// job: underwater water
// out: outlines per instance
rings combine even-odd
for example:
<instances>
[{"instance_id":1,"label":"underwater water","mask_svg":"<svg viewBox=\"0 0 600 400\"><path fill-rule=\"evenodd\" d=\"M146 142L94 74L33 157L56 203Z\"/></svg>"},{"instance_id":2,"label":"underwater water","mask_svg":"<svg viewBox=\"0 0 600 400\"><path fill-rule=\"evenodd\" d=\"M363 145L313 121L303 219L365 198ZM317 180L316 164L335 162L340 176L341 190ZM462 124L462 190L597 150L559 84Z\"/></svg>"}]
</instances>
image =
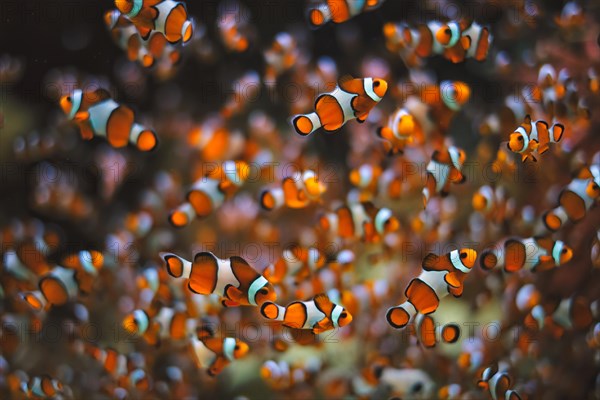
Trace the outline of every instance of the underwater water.
<instances>
[{"instance_id":1,"label":"underwater water","mask_svg":"<svg viewBox=\"0 0 600 400\"><path fill-rule=\"evenodd\" d=\"M273 1L79 0L0 0L0 398L103 399L494 399L600 399L600 151L598 107L600 103L600 1L497 1L299 0Z\"/></svg>"}]
</instances>

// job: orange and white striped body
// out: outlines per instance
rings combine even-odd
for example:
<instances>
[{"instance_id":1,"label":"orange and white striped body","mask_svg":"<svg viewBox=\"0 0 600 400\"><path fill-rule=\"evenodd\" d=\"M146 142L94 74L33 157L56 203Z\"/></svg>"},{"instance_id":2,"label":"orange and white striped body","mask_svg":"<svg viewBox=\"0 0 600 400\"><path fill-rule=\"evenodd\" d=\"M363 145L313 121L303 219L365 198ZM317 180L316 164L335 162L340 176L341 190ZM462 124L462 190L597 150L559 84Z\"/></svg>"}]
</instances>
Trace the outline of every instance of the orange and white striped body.
<instances>
[{"instance_id":1,"label":"orange and white striped body","mask_svg":"<svg viewBox=\"0 0 600 400\"><path fill-rule=\"evenodd\" d=\"M249 167L245 162L229 160L222 163L216 168L194 182L191 186L186 195L186 201L170 213L169 222L176 227L181 227L189 225L196 218L204 218L211 214L222 205L226 198L233 196L246 180L249 172Z\"/></svg>"},{"instance_id":2,"label":"orange and white striped body","mask_svg":"<svg viewBox=\"0 0 600 400\"><path fill-rule=\"evenodd\" d=\"M285 206L296 209L305 208L321 200L321 196L326 190L326 185L318 179L316 172L312 170L306 170L303 172L296 172L291 176L283 179L281 186L265 190L261 193L260 201L262 208L269 211L279 209Z\"/></svg>"},{"instance_id":3,"label":"orange and white striped body","mask_svg":"<svg viewBox=\"0 0 600 400\"><path fill-rule=\"evenodd\" d=\"M294 329L309 330L314 334L318 334L333 329L346 326L352 321L352 316L345 308L340 305L333 303L326 294L320 294L308 301L296 301L291 303L284 307L271 302L265 302L261 308L261 314L266 318L273 321L280 321L283 325Z\"/></svg>"},{"instance_id":4,"label":"orange and white striped body","mask_svg":"<svg viewBox=\"0 0 600 400\"><path fill-rule=\"evenodd\" d=\"M223 299L223 305L228 306L250 305L257 306L267 301L275 301L276 295L274 289L267 279L248 264L243 258L235 256L224 260L209 252L196 253L192 262L186 260L172 253L160 253L165 262L167 271L171 277L182 279L188 279L188 288L191 292L204 295L217 294Z\"/></svg>"},{"instance_id":5,"label":"orange and white striped body","mask_svg":"<svg viewBox=\"0 0 600 400\"><path fill-rule=\"evenodd\" d=\"M559 240L555 241L549 238L512 238L505 241L503 245L498 245L490 249L483 251L480 259L481 267L485 270L490 270L496 267L502 268L506 272L516 272L524 269L533 272L543 271L561 266L572 258L572 250L563 242Z\"/></svg>"},{"instance_id":6,"label":"orange and white striped body","mask_svg":"<svg viewBox=\"0 0 600 400\"><path fill-rule=\"evenodd\" d=\"M460 184L464 182L466 178L461 171L466 157L464 151L454 146L450 146L445 152L435 151L431 159L426 168L427 175L425 188L422 190L424 207L425 209L429 200L432 196L439 194L444 197L449 193L450 183Z\"/></svg>"},{"instance_id":7,"label":"orange and white striped body","mask_svg":"<svg viewBox=\"0 0 600 400\"><path fill-rule=\"evenodd\" d=\"M167 0L115 0L115 4L118 10L134 23L143 38L147 39L152 32L157 32L165 36L170 43L177 43L181 42L186 43L192 38L194 29L193 21L188 16L187 9L185 3L181 1Z\"/></svg>"},{"instance_id":8,"label":"orange and white striped body","mask_svg":"<svg viewBox=\"0 0 600 400\"><path fill-rule=\"evenodd\" d=\"M342 23L364 12L373 10L379 7L385 0L326 0L324 1L320 0L309 7L308 12L309 21L312 27L320 27L330 21L337 23Z\"/></svg>"},{"instance_id":9,"label":"orange and white striped body","mask_svg":"<svg viewBox=\"0 0 600 400\"><path fill-rule=\"evenodd\" d=\"M106 138L110 145L117 148L132 144L142 151L149 151L154 149L159 142L155 133L134 121L134 113L129 107L119 104L111 98L108 92L101 89L91 92L84 92L79 89L75 89L72 94L61 98L60 105L69 119L76 121L80 128L83 139L90 139L94 136Z\"/></svg>"},{"instance_id":10,"label":"orange and white striped body","mask_svg":"<svg viewBox=\"0 0 600 400\"><path fill-rule=\"evenodd\" d=\"M338 130L347 122L353 119L364 122L375 105L380 102L387 91L387 82L381 78L370 78L356 79L349 78L340 80L339 84L332 92L320 94L315 101L315 112L293 117L292 124L297 133L303 136L308 136L321 127L328 133Z\"/></svg>"},{"instance_id":11,"label":"orange and white striped body","mask_svg":"<svg viewBox=\"0 0 600 400\"><path fill-rule=\"evenodd\" d=\"M287 277L294 277L295 281L299 282L305 279L324 266L326 261L325 257L317 248L313 247L308 248L297 246L284 249L282 257L267 267L263 272L266 279L273 284L281 283Z\"/></svg>"},{"instance_id":12,"label":"orange and white striped body","mask_svg":"<svg viewBox=\"0 0 600 400\"><path fill-rule=\"evenodd\" d=\"M453 251L442 256L438 256L432 253L428 254L423 261L423 270L419 276L411 281L407 287L405 293L407 300L403 303L388 310L386 317L389 324L396 329L404 328L417 314L431 314L437 310L440 300L450 294L456 297L461 296L463 291L463 282L473 266L477 256L476 251L471 249L452 250Z\"/></svg>"},{"instance_id":13,"label":"orange and white striped body","mask_svg":"<svg viewBox=\"0 0 600 400\"><path fill-rule=\"evenodd\" d=\"M388 124L378 129L377 135L385 140L385 149L388 154L403 154L405 147L414 143L421 143L424 139L424 133L418 120L405 108L399 108L394 113L389 116Z\"/></svg>"},{"instance_id":14,"label":"orange and white striped body","mask_svg":"<svg viewBox=\"0 0 600 400\"><path fill-rule=\"evenodd\" d=\"M488 367L482 372L481 379L477 382L478 387L488 392L493 400L505 399L506 400L520 400L521 398L517 392L511 389L511 377L501 365L497 367Z\"/></svg>"},{"instance_id":15,"label":"orange and white striped body","mask_svg":"<svg viewBox=\"0 0 600 400\"><path fill-rule=\"evenodd\" d=\"M189 346L197 366L200 368L205 368L207 372L210 376L216 376L228 365L237 359L243 358L247 353L249 349L248 345L244 342L238 339L231 337L223 337L221 336L215 337L208 335L199 335L199 337L193 336L189 342Z\"/></svg>"},{"instance_id":16,"label":"orange and white striped body","mask_svg":"<svg viewBox=\"0 0 600 400\"><path fill-rule=\"evenodd\" d=\"M540 155L548 151L551 143L558 143L561 139L564 133L564 126L559 123L555 123L550 127L547 122L542 120L532 121L530 117L526 115L525 122L512 133L507 144L508 149L516 153L520 154L524 163L529 157L536 161L534 152Z\"/></svg>"},{"instance_id":17,"label":"orange and white striped body","mask_svg":"<svg viewBox=\"0 0 600 400\"><path fill-rule=\"evenodd\" d=\"M574 179L561 191L558 201L558 206L543 215L543 221L546 228L553 232L558 230L568 221L578 222L585 217L587 213L600 197L600 153L596 153L591 166L581 168Z\"/></svg>"},{"instance_id":18,"label":"orange and white striped body","mask_svg":"<svg viewBox=\"0 0 600 400\"><path fill-rule=\"evenodd\" d=\"M386 208L377 209L372 203L367 202L346 205L339 208L334 212L328 213L320 217L319 224L322 230L336 237L351 239L359 239L368 242L378 242L385 234L397 231L400 226L399 222L390 209Z\"/></svg>"}]
</instances>

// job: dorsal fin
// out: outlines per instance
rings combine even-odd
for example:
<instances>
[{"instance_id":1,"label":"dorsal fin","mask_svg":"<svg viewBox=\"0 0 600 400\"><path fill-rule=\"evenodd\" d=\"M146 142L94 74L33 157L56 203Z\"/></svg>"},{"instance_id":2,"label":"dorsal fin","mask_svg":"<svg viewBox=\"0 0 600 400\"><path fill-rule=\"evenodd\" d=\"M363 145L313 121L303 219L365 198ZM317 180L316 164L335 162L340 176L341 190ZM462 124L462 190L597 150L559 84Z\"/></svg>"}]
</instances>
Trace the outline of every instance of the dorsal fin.
<instances>
[{"instance_id":1,"label":"dorsal fin","mask_svg":"<svg viewBox=\"0 0 600 400\"><path fill-rule=\"evenodd\" d=\"M317 294L314 298L314 301L317 307L318 308L329 318L334 307L334 305L329 298L325 293L319 293L321 294Z\"/></svg>"}]
</instances>

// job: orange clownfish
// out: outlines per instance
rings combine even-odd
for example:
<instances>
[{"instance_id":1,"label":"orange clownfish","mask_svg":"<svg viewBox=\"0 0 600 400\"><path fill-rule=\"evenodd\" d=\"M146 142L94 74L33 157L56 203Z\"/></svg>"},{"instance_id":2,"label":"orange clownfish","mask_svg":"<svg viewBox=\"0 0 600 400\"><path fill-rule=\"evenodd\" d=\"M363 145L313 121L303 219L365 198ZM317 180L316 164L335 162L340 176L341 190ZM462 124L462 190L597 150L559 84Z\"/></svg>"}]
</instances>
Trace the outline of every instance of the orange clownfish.
<instances>
[{"instance_id":1,"label":"orange clownfish","mask_svg":"<svg viewBox=\"0 0 600 400\"><path fill-rule=\"evenodd\" d=\"M207 373L211 376L217 376L227 366L234 360L242 358L247 355L249 348L248 344L241 340L230 337L217 337L209 330L205 328L200 328L197 333L197 336L193 336L190 340L190 347L196 363L199 368L207 368Z\"/></svg>"},{"instance_id":2,"label":"orange clownfish","mask_svg":"<svg viewBox=\"0 0 600 400\"><path fill-rule=\"evenodd\" d=\"M200 158L205 161L221 161L234 158L243 152L246 141L243 135L238 131L231 132L225 127L224 120L219 117L210 117L198 126L193 127L189 132L187 138L188 145L195 149L198 149Z\"/></svg>"},{"instance_id":3,"label":"orange clownfish","mask_svg":"<svg viewBox=\"0 0 600 400\"><path fill-rule=\"evenodd\" d=\"M249 11L244 7L236 3L234 8L237 12L221 12L218 18L218 28L222 42L227 49L231 51L240 52L240 53L246 51L250 45L250 37L248 34L248 22L244 16L249 16Z\"/></svg>"},{"instance_id":4,"label":"orange clownfish","mask_svg":"<svg viewBox=\"0 0 600 400\"><path fill-rule=\"evenodd\" d=\"M185 3L180 1L168 0L115 0L115 5L120 12L133 22L143 38L146 40L153 31L163 34L170 43L176 43L181 41L186 44L192 37L194 29L193 21L189 19Z\"/></svg>"},{"instance_id":5,"label":"orange clownfish","mask_svg":"<svg viewBox=\"0 0 600 400\"><path fill-rule=\"evenodd\" d=\"M311 170L307 170L303 172L295 172L293 176L290 176L283 179L281 186L263 191L260 197L260 203L263 209L270 210L278 209L284 206L297 209L307 207L312 203L319 201L322 195L326 190L326 185L318 180L317 174Z\"/></svg>"},{"instance_id":6,"label":"orange clownfish","mask_svg":"<svg viewBox=\"0 0 600 400\"><path fill-rule=\"evenodd\" d=\"M299 56L299 53L295 39L288 32L281 32L276 35L270 48L264 52L264 57L266 64L265 75L264 80L267 85L274 85L278 77L282 75L286 71L293 68Z\"/></svg>"},{"instance_id":7,"label":"orange clownfish","mask_svg":"<svg viewBox=\"0 0 600 400\"><path fill-rule=\"evenodd\" d=\"M192 263L172 253L160 253L165 262L168 274L176 278L189 279L187 287L194 293L208 295L214 293L222 297L222 304L227 307L245 305L259 306L267 301L271 302L276 300L276 293L273 287L266 278L249 265L242 257L234 256L224 260L218 258L210 252L200 252L195 255Z\"/></svg>"},{"instance_id":8,"label":"orange clownfish","mask_svg":"<svg viewBox=\"0 0 600 400\"><path fill-rule=\"evenodd\" d=\"M194 182L191 186L186 195L186 201L171 212L169 216L169 222L176 227L183 227L189 225L194 218L204 218L211 214L222 205L226 198L231 196L236 193L239 188L245 182L249 175L249 166L245 162L228 160L222 163L216 168Z\"/></svg>"},{"instance_id":9,"label":"orange clownfish","mask_svg":"<svg viewBox=\"0 0 600 400\"><path fill-rule=\"evenodd\" d=\"M454 146L450 146L446 151L441 152L436 150L433 154L431 160L428 164L426 169L427 173L426 183L425 188L422 190L424 207L425 209L429 200L434 195L439 194L443 197L448 195L450 187L450 183L460 184L465 182L466 178L462 173L461 170L466 158L465 151Z\"/></svg>"},{"instance_id":10,"label":"orange clownfish","mask_svg":"<svg viewBox=\"0 0 600 400\"><path fill-rule=\"evenodd\" d=\"M490 270L497 266L504 269L505 272L515 272L524 269L534 272L543 271L561 266L572 258L573 254L571 248L560 240L554 241L549 238L533 237L524 239L518 238L512 238L507 240L502 247L495 247L492 249L486 249L482 254L480 261L481 267L485 270Z\"/></svg>"},{"instance_id":11,"label":"orange clownfish","mask_svg":"<svg viewBox=\"0 0 600 400\"><path fill-rule=\"evenodd\" d=\"M463 392L462 387L458 384L450 384L440 388L438 391L438 399L443 400L459 400Z\"/></svg>"},{"instance_id":12,"label":"orange clownfish","mask_svg":"<svg viewBox=\"0 0 600 400\"><path fill-rule=\"evenodd\" d=\"M562 299L555 307L549 309L540 304L536 305L526 317L526 326L533 327L537 330L547 327L554 333L556 337L560 337L565 330L571 330L575 329L579 330L588 328L594 322L594 315L590 303L586 298L578 296L574 296L566 299Z\"/></svg>"},{"instance_id":13,"label":"orange clownfish","mask_svg":"<svg viewBox=\"0 0 600 400\"><path fill-rule=\"evenodd\" d=\"M308 248L300 246L294 246L284 250L281 258L271 264L264 270L263 274L267 280L273 284L281 283L286 276L293 276L296 282L300 282L325 265L326 259L324 255L316 248L312 247Z\"/></svg>"},{"instance_id":14,"label":"orange clownfish","mask_svg":"<svg viewBox=\"0 0 600 400\"><path fill-rule=\"evenodd\" d=\"M449 323L442 326L437 325L431 316L418 313L416 316L414 324L415 326L415 332L418 340L425 348L433 348L436 344L441 342L446 343L454 343L459 339L460 333L460 328L457 324Z\"/></svg>"},{"instance_id":15,"label":"orange clownfish","mask_svg":"<svg viewBox=\"0 0 600 400\"><path fill-rule=\"evenodd\" d=\"M306 301L295 301L283 307L272 302L265 302L261 308L261 313L266 319L277 321L281 321L284 326L295 329L303 329L310 330L314 334L319 334L323 332L348 325L352 320L352 316L345 308L340 305L333 303L326 294L322 293L315 296L312 300Z\"/></svg>"},{"instance_id":16,"label":"orange clownfish","mask_svg":"<svg viewBox=\"0 0 600 400\"><path fill-rule=\"evenodd\" d=\"M510 389L511 385L511 379L508 373L505 371L499 370L496 366L486 368L482 373L481 379L477 383L478 387L489 392L491 396L492 400L504 399L507 400L521 400L521 398L517 392Z\"/></svg>"},{"instance_id":17,"label":"orange clownfish","mask_svg":"<svg viewBox=\"0 0 600 400\"><path fill-rule=\"evenodd\" d=\"M343 238L355 238L370 243L379 241L384 234L397 231L400 227L400 223L389 208L383 208L379 209L369 202L360 203L345 205L340 207L334 212L327 213L319 218L319 224L322 230Z\"/></svg>"},{"instance_id":18,"label":"orange clownfish","mask_svg":"<svg viewBox=\"0 0 600 400\"><path fill-rule=\"evenodd\" d=\"M132 335L141 336L151 345L158 345L160 341L165 339L176 340L181 340L188 337L195 327L196 320L189 318L187 312L179 308L162 307L155 315L151 316L145 310L137 309L125 317L122 323L123 328Z\"/></svg>"},{"instance_id":19,"label":"orange clownfish","mask_svg":"<svg viewBox=\"0 0 600 400\"><path fill-rule=\"evenodd\" d=\"M484 185L473 195L472 204L474 210L481 213L498 224L513 216L515 212L515 201L513 198L509 198L506 190L502 185L494 188L488 185Z\"/></svg>"},{"instance_id":20,"label":"orange clownfish","mask_svg":"<svg viewBox=\"0 0 600 400\"><path fill-rule=\"evenodd\" d=\"M63 397L61 395L64 391L64 387L60 381L47 375L33 377L27 384L23 381L21 389L28 397L26 398L48 398Z\"/></svg>"},{"instance_id":21,"label":"orange clownfish","mask_svg":"<svg viewBox=\"0 0 600 400\"><path fill-rule=\"evenodd\" d=\"M454 250L442 256L431 253L424 258L422 265L423 270L420 275L409 283L405 291L406 301L400 305L389 308L386 315L387 320L390 325L397 329L405 327L417 313L424 314L431 314L437 310L440 300L449 294L458 297L462 295L463 289L463 282L473 266L477 257L477 252L472 249L465 248L458 250Z\"/></svg>"},{"instance_id":22,"label":"orange clownfish","mask_svg":"<svg viewBox=\"0 0 600 400\"><path fill-rule=\"evenodd\" d=\"M562 138L564 131L564 126L559 123L554 123L550 128L547 122L542 120L532 121L529 115L527 115L523 124L516 129L511 135L507 144L508 149L513 152L521 154L523 163L529 158L538 161L533 155L535 151L539 156L550 149L549 143L558 143Z\"/></svg>"},{"instance_id":23,"label":"orange clownfish","mask_svg":"<svg viewBox=\"0 0 600 400\"><path fill-rule=\"evenodd\" d=\"M315 112L293 117L292 124L297 133L306 137L321 127L328 133L338 130L347 122L354 119L362 123L367 119L369 113L377 103L379 103L387 91L388 84L385 80L377 78L358 78L344 77L339 81L339 85L331 92L319 95L315 102Z\"/></svg>"},{"instance_id":24,"label":"orange clownfish","mask_svg":"<svg viewBox=\"0 0 600 400\"><path fill-rule=\"evenodd\" d=\"M385 140L384 145L386 153L390 155L399 154L403 154L404 148L408 145L415 143L413 142L422 143L424 136L423 130L419 122L409 111L404 108L398 108L390 117L387 125L379 128L377 131L378 136Z\"/></svg>"},{"instance_id":25,"label":"orange clownfish","mask_svg":"<svg viewBox=\"0 0 600 400\"><path fill-rule=\"evenodd\" d=\"M117 10L111 10L106 13L104 17L106 25L118 47L125 51L130 61L138 61L143 67L151 67L154 63L154 58L146 47L142 38L135 26L131 21L126 18Z\"/></svg>"},{"instance_id":26,"label":"orange clownfish","mask_svg":"<svg viewBox=\"0 0 600 400\"><path fill-rule=\"evenodd\" d=\"M75 121L79 127L83 138L88 140L95 136L105 137L111 146L118 148L123 147L130 143L134 145L141 151L149 151L154 149L158 143L157 135L152 131L134 122L134 113L129 107L119 104L112 99L107 91L103 89L98 89L92 92L84 92L77 88L71 95L63 96L60 100L60 106L69 119Z\"/></svg>"},{"instance_id":27,"label":"orange clownfish","mask_svg":"<svg viewBox=\"0 0 600 400\"><path fill-rule=\"evenodd\" d=\"M600 164L598 161L598 153L594 157L593 165L581 168L576 177L560 193L557 207L547 212L543 216L543 221L546 228L553 232L558 231L567 220L577 222L584 218L587 213L590 209L600 197Z\"/></svg>"},{"instance_id":28,"label":"orange clownfish","mask_svg":"<svg viewBox=\"0 0 600 400\"><path fill-rule=\"evenodd\" d=\"M482 61L486 58L492 39L488 29L474 22L469 25L464 21L452 21L445 23L438 21L431 21L426 24L420 24L414 29L403 23L385 23L383 30L388 50L392 52L398 52L409 66L416 66L420 64L422 58L439 55L455 63L463 62L467 58L473 58L478 61Z\"/></svg>"},{"instance_id":29,"label":"orange clownfish","mask_svg":"<svg viewBox=\"0 0 600 400\"><path fill-rule=\"evenodd\" d=\"M365 11L370 11L379 7L385 0L327 0L325 1L319 1L320 4L313 4L309 7L308 12L309 22L311 26L315 28L323 25L330 21L337 23L343 23Z\"/></svg>"},{"instance_id":30,"label":"orange clownfish","mask_svg":"<svg viewBox=\"0 0 600 400\"><path fill-rule=\"evenodd\" d=\"M260 372L260 376L268 385L274 389L281 390L289 389L295 385L304 382L309 378L311 371L307 370L309 366L305 367L291 365L287 362L283 360L278 361L268 360L261 366Z\"/></svg>"}]
</instances>

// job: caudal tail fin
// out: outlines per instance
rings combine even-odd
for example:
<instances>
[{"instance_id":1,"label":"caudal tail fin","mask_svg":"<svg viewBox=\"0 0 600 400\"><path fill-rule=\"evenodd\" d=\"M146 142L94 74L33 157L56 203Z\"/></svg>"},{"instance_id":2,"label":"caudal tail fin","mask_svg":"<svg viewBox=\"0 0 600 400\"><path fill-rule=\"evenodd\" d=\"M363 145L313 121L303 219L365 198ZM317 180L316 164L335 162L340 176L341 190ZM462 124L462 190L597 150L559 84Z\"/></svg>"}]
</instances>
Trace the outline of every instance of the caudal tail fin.
<instances>
[{"instance_id":1,"label":"caudal tail fin","mask_svg":"<svg viewBox=\"0 0 600 400\"><path fill-rule=\"evenodd\" d=\"M318 116L314 111L313 113L295 116L292 120L292 124L297 133L302 136L308 136L321 127L321 124Z\"/></svg>"}]
</instances>

